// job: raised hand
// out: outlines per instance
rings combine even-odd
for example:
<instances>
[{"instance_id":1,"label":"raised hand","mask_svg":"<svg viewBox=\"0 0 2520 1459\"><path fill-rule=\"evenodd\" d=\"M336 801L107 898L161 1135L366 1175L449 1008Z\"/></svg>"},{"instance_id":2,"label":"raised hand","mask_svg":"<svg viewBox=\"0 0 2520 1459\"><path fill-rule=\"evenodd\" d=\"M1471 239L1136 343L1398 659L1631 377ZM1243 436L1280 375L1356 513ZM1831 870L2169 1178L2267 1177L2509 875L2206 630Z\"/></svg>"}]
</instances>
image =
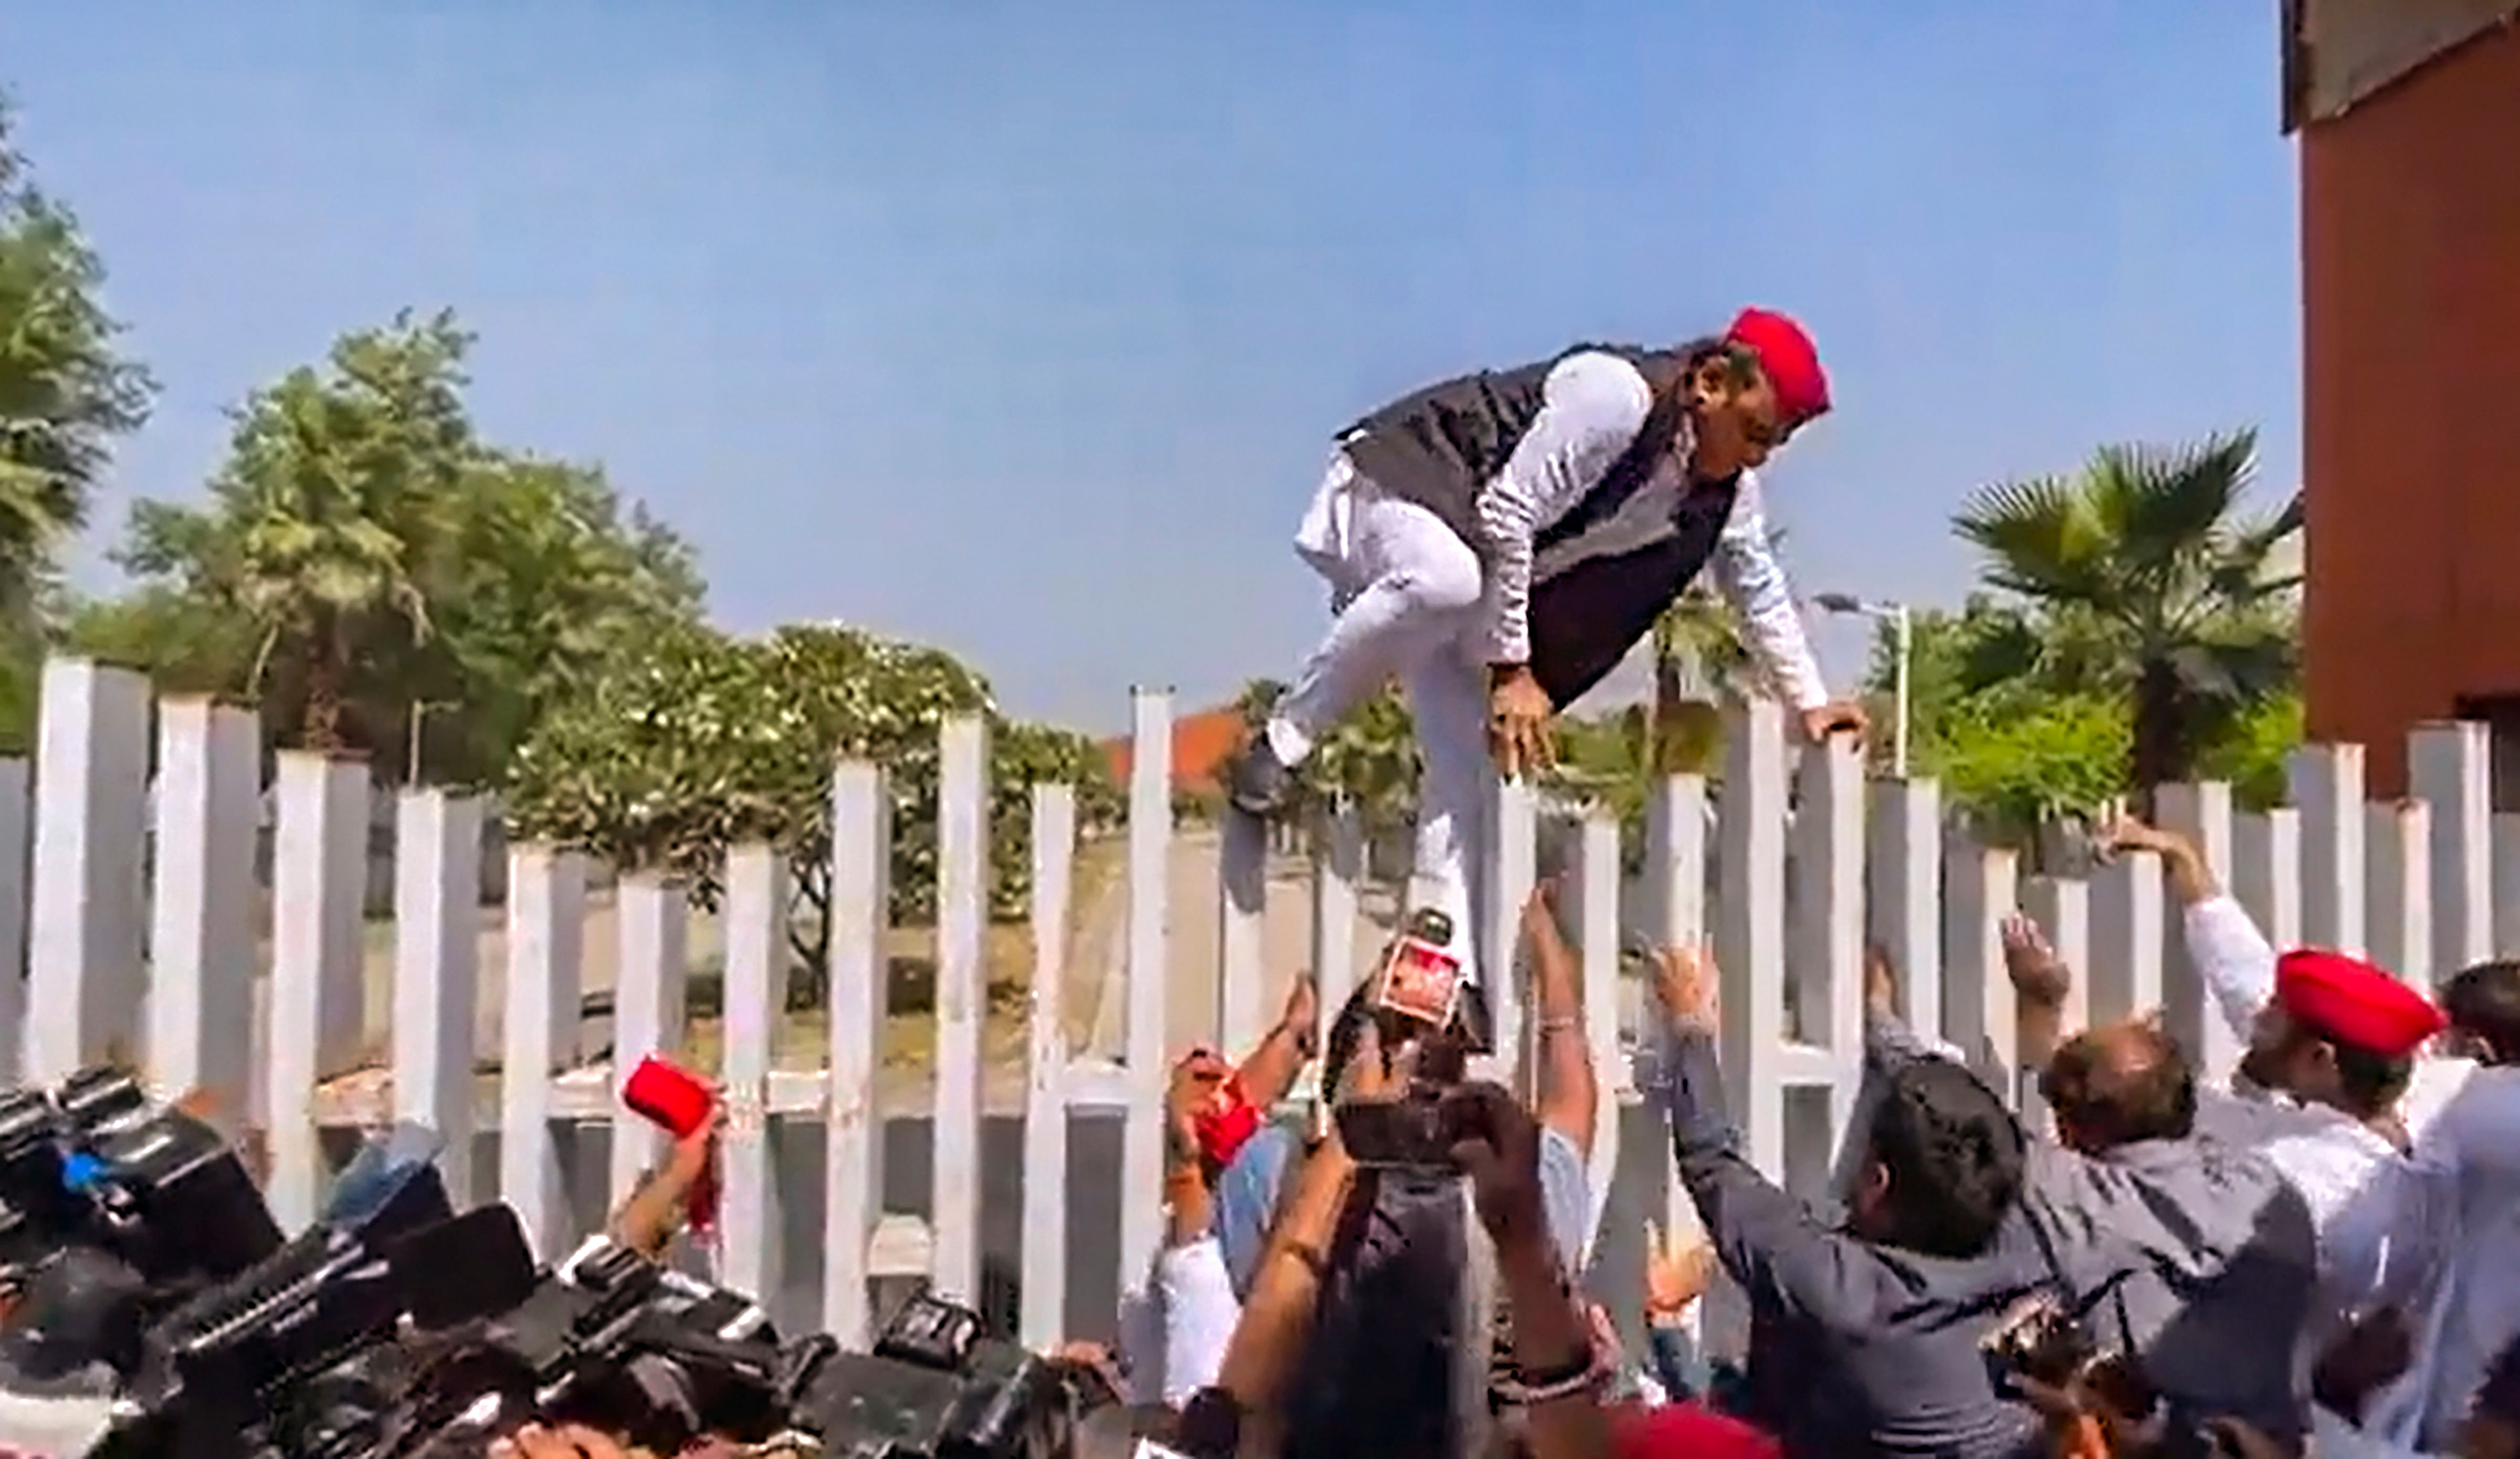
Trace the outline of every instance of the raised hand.
<instances>
[{"instance_id":1,"label":"raised hand","mask_svg":"<svg viewBox=\"0 0 2520 1459\"><path fill-rule=\"evenodd\" d=\"M1197 1117L1214 1104L1232 1071L1225 1061L1209 1048L1193 1048L1176 1063L1169 1075L1164 1107L1168 1161L1176 1165L1193 1163L1199 1159L1200 1145L1197 1134Z\"/></svg>"},{"instance_id":2,"label":"raised hand","mask_svg":"<svg viewBox=\"0 0 2520 1459\"><path fill-rule=\"evenodd\" d=\"M1703 945L1676 945L1659 948L1653 955L1653 990L1675 1031L1715 1034L1720 1028L1719 975L1712 958Z\"/></svg>"},{"instance_id":3,"label":"raised hand","mask_svg":"<svg viewBox=\"0 0 2520 1459\"><path fill-rule=\"evenodd\" d=\"M1860 739L1868 732L1868 716L1861 705L1851 701L1840 701L1801 710L1798 716L1799 727L1806 742L1815 745L1822 744L1834 735L1845 734Z\"/></svg>"},{"instance_id":4,"label":"raised hand","mask_svg":"<svg viewBox=\"0 0 2520 1459\"><path fill-rule=\"evenodd\" d=\"M1644 1311L1648 1319L1681 1315L1706 1293L1717 1268L1717 1254L1712 1244L1701 1239L1691 1242L1667 1241L1654 1220L1645 1222L1646 1255L1644 1278Z\"/></svg>"},{"instance_id":5,"label":"raised hand","mask_svg":"<svg viewBox=\"0 0 2520 1459\"><path fill-rule=\"evenodd\" d=\"M1282 1004L1279 1024L1280 1029L1294 1039L1300 1052L1309 1057L1313 1050L1318 1026L1319 985L1316 975L1307 970L1298 974L1292 982Z\"/></svg>"},{"instance_id":6,"label":"raised hand","mask_svg":"<svg viewBox=\"0 0 2520 1459\"><path fill-rule=\"evenodd\" d=\"M2041 1004L2060 1004L2071 989L2072 972L2060 959L2039 924L2025 914L2016 912L2005 919L2000 931L2006 972L2019 996Z\"/></svg>"}]
</instances>

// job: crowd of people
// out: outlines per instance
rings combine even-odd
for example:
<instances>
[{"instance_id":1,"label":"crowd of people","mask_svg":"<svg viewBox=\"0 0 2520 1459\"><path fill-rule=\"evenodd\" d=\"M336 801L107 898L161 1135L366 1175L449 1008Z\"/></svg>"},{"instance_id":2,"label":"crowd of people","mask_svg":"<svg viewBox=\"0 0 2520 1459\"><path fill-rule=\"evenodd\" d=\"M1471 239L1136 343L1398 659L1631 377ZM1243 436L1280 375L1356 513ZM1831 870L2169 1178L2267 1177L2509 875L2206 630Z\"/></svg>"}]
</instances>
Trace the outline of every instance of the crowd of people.
<instances>
[{"instance_id":1,"label":"crowd of people","mask_svg":"<svg viewBox=\"0 0 2520 1459\"><path fill-rule=\"evenodd\" d=\"M1654 1253L1644 1294L1645 1352L1622 1354L1609 1311L1582 1290L1595 1202L1586 1177L1598 1083L1582 1034L1577 971L1543 896L1523 919L1537 1057L1527 1105L1469 1077L1465 1031L1393 1020L1364 987L1329 1024L1321 1077L1334 1104L1418 1097L1437 1110L1450 1153L1448 1172L1361 1163L1343 1148L1338 1119L1308 1130L1253 1117L1286 1092L1311 1053L1312 992L1299 984L1278 1027L1238 1066L1196 1050L1173 1071L1165 1246L1126 1309L1112 1361L1160 1433L1188 1451L1215 1453L1220 1413L1238 1451L1297 1454L1714 1454L2520 1456L2520 963L2463 969L2429 996L2379 967L2336 952L2272 948L2189 840L2126 820L2107 844L2158 854L2179 906L2187 953L2242 1053L2230 1069L2201 1067L2153 1011L2082 1029L2062 1026L2073 976L2025 917L2006 925L2005 951L2041 1114L2024 1117L1958 1055L1901 1023L1895 969L1868 959L1866 1086L1850 1130L1842 1185L1825 1203L1796 1199L1747 1162L1722 1091L1713 967L1698 949L1664 949L1653 968L1662 1047L1651 1084L1703 1242ZM1718 1270L1745 1299L1748 1337L1735 1361L1708 1365L1688 1336L1690 1309Z\"/></svg>"},{"instance_id":2,"label":"crowd of people","mask_svg":"<svg viewBox=\"0 0 2520 1459\"><path fill-rule=\"evenodd\" d=\"M2328 950L2272 948L2191 841L2130 819L2109 830L2107 849L2156 854L2175 897L2187 955L2239 1052L2228 1069L2201 1065L2153 1009L2083 1028L2065 1026L2074 980L2034 923L2015 916L2002 938L2036 1099L2011 1100L1952 1049L1902 1023L1897 972L1877 949L1867 959L1866 1080L1849 1117L1834 1190L1812 1200L1783 1189L1746 1157L1720 1065L1717 969L1701 948L1663 948L1651 958L1654 1055L1638 1066L1700 1229L1669 1245L1653 1231L1642 1291L1610 1295L1589 1280L1598 1202L1588 1174L1601 1082L1585 1036L1580 976L1546 885L1522 915L1527 1097L1480 1075L1493 1050L1463 999L1435 1019L1392 993L1409 961L1391 955L1324 1025L1308 979L1294 981L1274 1027L1237 1061L1194 1048L1169 1071L1163 1190L1163 1243L1123 1299L1113 1344L1070 1344L1053 1356L1110 1394L1071 1446L1088 1457L1363 1456L1387 1459L1672 1459L1682 1456L2317 1456L2320 1459L2520 1459L2520 975L2515 961L2461 969L2428 994L2370 963ZM690 1133L611 1218L616 1243L661 1260L713 1169L717 1130ZM527 1425L495 1440L498 1459L627 1459L619 1435L559 1423ZM1695 1308L1720 1280L1747 1318L1720 1344L1699 1344ZM1287 1101L1316 1060L1322 1099L1298 1117ZM738 1459L742 1445L702 1439L684 1459Z\"/></svg>"},{"instance_id":3,"label":"crowd of people","mask_svg":"<svg viewBox=\"0 0 2520 1459\"><path fill-rule=\"evenodd\" d=\"M1588 1172L1599 1100L1576 967L1544 888L1521 919L1531 1040L1524 1099L1479 1073L1496 1051L1468 937L1452 942L1463 995L1428 1008L1393 993L1406 960L1390 957L1327 1022L1299 979L1271 1032L1238 1061L1193 1049L1169 1072L1163 1190L1163 1242L1123 1299L1115 1342L1062 1350L1122 1398L1076 1442L1098 1458L1156 1450L1204 1459L1552 1459L1901 1455L1970 1459L2314 1455L2321 1459L2520 1459L2520 961L2468 967L2429 991L2341 951L2273 948L2191 841L2132 819L2107 828L2105 849L2156 854L2176 902L2186 954L2239 1056L2208 1065L2150 1010L2087 1027L2065 1026L2074 978L2031 921L2014 917L2003 938L2034 1099L2011 1100L1957 1051L1902 1022L1897 970L1876 950L1868 960L1865 1073L1832 1192L1807 1201L1747 1160L1720 1068L1716 970L1699 947L1653 954L1654 1058L1642 1066L1699 1231L1670 1246L1655 1232L1638 1313L1615 1315L1587 1284L1598 1203ZM1862 710L1827 696L1758 513L1754 469L1830 404L1812 342L1784 316L1751 308L1721 334L1672 351L1582 346L1541 364L1443 383L1364 419L1341 436L1297 546L1333 588L1333 628L1228 775L1238 812L1277 812L1318 737L1365 691L1395 676L1410 690L1428 772L1417 865L1435 926L1474 927L1463 848L1476 843L1486 760L1510 777L1548 761L1548 718L1599 679L1701 568L1715 568L1807 739L1864 731ZM712 1148L698 1131L615 1216L622 1243L660 1254ZM528 1428L499 1441L519 1459L618 1459L617 1440L587 1429ZM1719 1277L1747 1315L1737 1342L1697 1343L1697 1306ZM1321 1111L1305 1121L1276 1114L1316 1060ZM1616 1315L1647 1340L1623 1351Z\"/></svg>"}]
</instances>

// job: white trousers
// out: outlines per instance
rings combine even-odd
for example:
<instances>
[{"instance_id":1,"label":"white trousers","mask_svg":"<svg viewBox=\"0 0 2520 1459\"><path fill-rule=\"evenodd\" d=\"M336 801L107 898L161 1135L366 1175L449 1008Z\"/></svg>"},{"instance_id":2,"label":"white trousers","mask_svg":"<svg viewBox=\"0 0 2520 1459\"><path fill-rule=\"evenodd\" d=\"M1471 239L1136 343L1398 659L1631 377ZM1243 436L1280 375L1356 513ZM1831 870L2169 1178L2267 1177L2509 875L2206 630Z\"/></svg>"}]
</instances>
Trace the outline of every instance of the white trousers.
<instances>
[{"instance_id":1,"label":"white trousers","mask_svg":"<svg viewBox=\"0 0 2520 1459\"><path fill-rule=\"evenodd\" d=\"M1475 949L1486 940L1485 896L1474 859L1483 843L1490 783L1485 670L1477 646L1485 584L1473 550L1433 513L1414 503L1386 496L1337 453L1295 537L1296 551L1331 585L1334 616L1327 636L1307 660L1267 728L1281 760L1296 764L1348 710L1397 678L1409 702L1422 757L1409 911L1431 905L1449 914L1466 977L1478 977Z\"/></svg>"}]
</instances>

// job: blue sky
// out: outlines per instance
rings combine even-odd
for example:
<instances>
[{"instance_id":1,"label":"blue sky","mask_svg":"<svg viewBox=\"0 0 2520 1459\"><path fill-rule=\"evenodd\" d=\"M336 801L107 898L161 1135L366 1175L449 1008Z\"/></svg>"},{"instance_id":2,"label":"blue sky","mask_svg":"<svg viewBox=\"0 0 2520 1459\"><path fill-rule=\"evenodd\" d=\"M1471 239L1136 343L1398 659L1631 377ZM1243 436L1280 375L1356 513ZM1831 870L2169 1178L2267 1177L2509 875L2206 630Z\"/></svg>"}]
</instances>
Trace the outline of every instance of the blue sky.
<instances>
[{"instance_id":1,"label":"blue sky","mask_svg":"<svg viewBox=\"0 0 2520 1459\"><path fill-rule=\"evenodd\" d=\"M453 305L478 332L476 413L506 442L592 460L696 540L730 627L836 617L947 645L980 664L1013 709L1099 727L1124 724L1130 684L1172 685L1194 701L1289 666L1322 624L1323 594L1284 545L1337 429L1368 406L1437 376L1540 357L1577 339L1678 340L1755 300L1802 314L1831 366L1839 406L1769 474L1803 587L1955 602L1971 578L1947 518L1976 482L2071 467L2096 441L2259 425L2270 491L2297 477L2299 345L2294 157L2276 131L2274 1L1858 0L1281 0L1265 7L1191 0L222 0L12 4L0 21L0 68L44 182L78 207L112 268L111 297L166 391L96 514L100 545L135 496L198 493L223 443L222 408L347 329L410 306ZM1857 670L1862 642L1843 627L1822 640L1833 674ZM92 544L82 582L111 583Z\"/></svg>"}]
</instances>

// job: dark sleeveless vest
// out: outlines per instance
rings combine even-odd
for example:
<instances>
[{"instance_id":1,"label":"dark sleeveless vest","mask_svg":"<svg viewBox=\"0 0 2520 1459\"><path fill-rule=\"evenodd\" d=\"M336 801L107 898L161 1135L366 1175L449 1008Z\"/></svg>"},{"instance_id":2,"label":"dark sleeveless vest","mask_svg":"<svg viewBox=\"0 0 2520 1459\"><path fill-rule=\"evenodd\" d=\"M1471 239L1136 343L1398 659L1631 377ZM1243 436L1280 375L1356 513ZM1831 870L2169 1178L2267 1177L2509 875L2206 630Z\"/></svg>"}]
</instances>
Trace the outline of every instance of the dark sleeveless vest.
<instances>
[{"instance_id":1,"label":"dark sleeveless vest","mask_svg":"<svg viewBox=\"0 0 2520 1459\"><path fill-rule=\"evenodd\" d=\"M1658 616L1704 568L1732 515L1738 479L1696 485L1675 510L1670 533L1617 556L1589 557L1560 571L1546 574L1545 556L1610 520L1651 479L1676 425L1677 393L1666 388L1686 363L1685 353L1616 345L1579 345L1537 365L1465 377L1427 388L1363 419L1341 439L1351 463L1381 490L1428 508L1485 559L1474 519L1477 493L1503 467L1541 410L1545 378L1567 355L1590 350L1613 353L1637 366L1654 391L1655 407L1628 449L1579 504L1537 537L1545 573L1534 582L1528 619L1533 674L1561 709L1596 685L1649 634Z\"/></svg>"},{"instance_id":2,"label":"dark sleeveless vest","mask_svg":"<svg viewBox=\"0 0 2520 1459\"><path fill-rule=\"evenodd\" d=\"M1703 570L1732 515L1738 491L1738 478L1699 485L1685 495L1674 514L1671 533L1625 554L1588 559L1534 583L1527 618L1532 672L1556 707L1563 708L1594 687L1649 635L1656 620Z\"/></svg>"},{"instance_id":3,"label":"dark sleeveless vest","mask_svg":"<svg viewBox=\"0 0 2520 1459\"><path fill-rule=\"evenodd\" d=\"M1635 365L1652 389L1658 406L1638 438L1648 439L1671 425L1659 407L1686 359L1681 353L1625 345L1578 344L1545 361L1502 372L1482 372L1428 387L1365 417L1343 433L1340 441L1356 470L1385 493L1424 506L1485 558L1474 518L1478 494L1502 470L1542 410L1547 375L1570 355L1586 352L1611 353Z\"/></svg>"}]
</instances>

